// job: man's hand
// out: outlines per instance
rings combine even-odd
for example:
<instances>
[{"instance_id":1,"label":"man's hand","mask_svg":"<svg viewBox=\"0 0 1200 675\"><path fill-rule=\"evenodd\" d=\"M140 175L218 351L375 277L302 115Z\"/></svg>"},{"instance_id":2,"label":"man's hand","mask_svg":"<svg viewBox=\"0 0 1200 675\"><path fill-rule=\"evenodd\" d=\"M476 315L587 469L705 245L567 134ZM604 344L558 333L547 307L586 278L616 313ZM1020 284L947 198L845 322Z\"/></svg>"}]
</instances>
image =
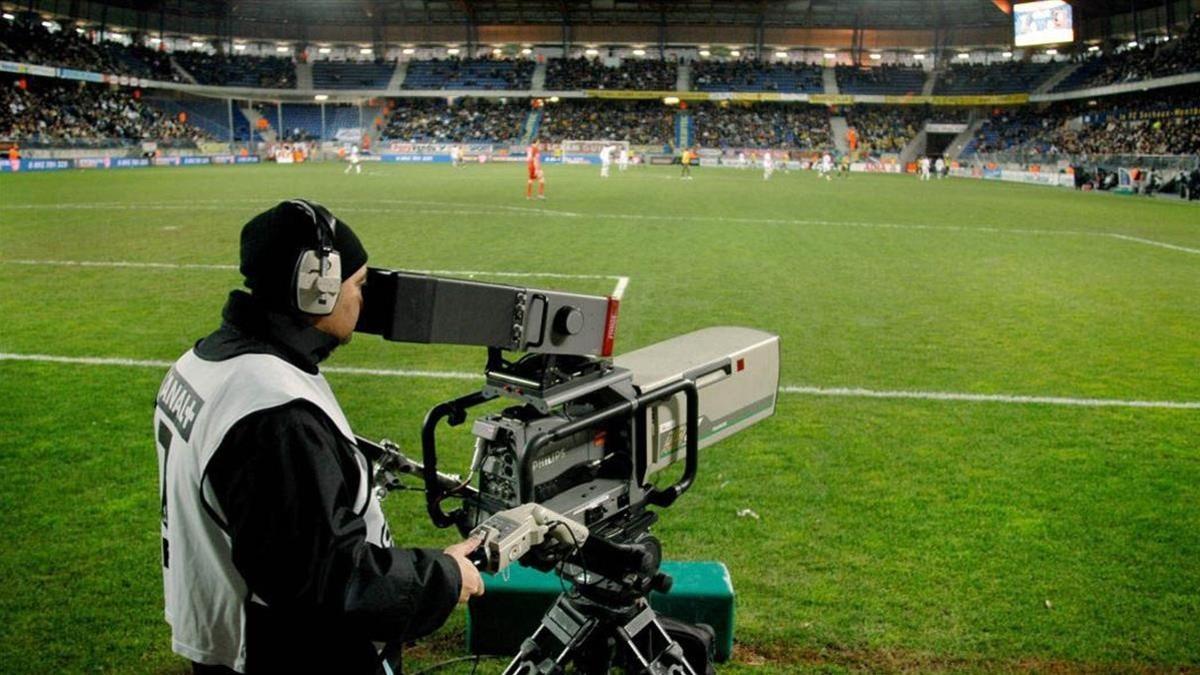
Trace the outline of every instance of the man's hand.
<instances>
[{"instance_id":1,"label":"man's hand","mask_svg":"<svg viewBox=\"0 0 1200 675\"><path fill-rule=\"evenodd\" d=\"M469 538L444 549L444 553L455 559L459 567L462 582L460 592L459 603L463 603L473 596L482 596L484 592L484 585L480 574L472 562L466 557L482 543L479 538Z\"/></svg>"}]
</instances>

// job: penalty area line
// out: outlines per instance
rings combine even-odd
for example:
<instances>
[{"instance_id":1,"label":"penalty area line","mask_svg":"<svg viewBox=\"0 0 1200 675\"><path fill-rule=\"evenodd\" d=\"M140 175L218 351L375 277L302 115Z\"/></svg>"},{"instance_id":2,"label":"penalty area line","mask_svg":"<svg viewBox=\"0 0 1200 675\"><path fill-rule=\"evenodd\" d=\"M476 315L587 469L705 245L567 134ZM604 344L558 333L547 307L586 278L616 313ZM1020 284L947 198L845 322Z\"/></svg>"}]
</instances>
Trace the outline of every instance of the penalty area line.
<instances>
[{"instance_id":1,"label":"penalty area line","mask_svg":"<svg viewBox=\"0 0 1200 675\"><path fill-rule=\"evenodd\" d=\"M914 400L1079 407L1097 407L1200 410L1200 401L1140 400L1087 398L1071 397L900 390L877 390L862 388L834 388L792 385L784 385L779 388L780 394L853 398ZM60 364L165 369L171 367L172 362L161 360L149 360L113 357L65 356L41 354L0 353L0 361L35 362ZM479 380L483 374L454 371L406 370L332 366L321 369L327 373L383 377L453 380Z\"/></svg>"}]
</instances>

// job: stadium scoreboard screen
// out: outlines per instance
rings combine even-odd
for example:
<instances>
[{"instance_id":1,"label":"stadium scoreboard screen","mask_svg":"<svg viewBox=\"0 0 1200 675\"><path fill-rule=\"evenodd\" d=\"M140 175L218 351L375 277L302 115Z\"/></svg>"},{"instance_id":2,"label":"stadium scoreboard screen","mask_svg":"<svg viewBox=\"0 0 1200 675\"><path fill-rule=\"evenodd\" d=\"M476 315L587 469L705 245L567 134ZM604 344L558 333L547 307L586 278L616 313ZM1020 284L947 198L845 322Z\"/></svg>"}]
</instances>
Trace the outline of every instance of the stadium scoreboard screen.
<instances>
[{"instance_id":1,"label":"stadium scoreboard screen","mask_svg":"<svg viewBox=\"0 0 1200 675\"><path fill-rule=\"evenodd\" d=\"M1013 7L1015 46L1025 46L1071 42L1074 38L1072 11L1071 6L1062 0L1042 0L1018 4Z\"/></svg>"}]
</instances>

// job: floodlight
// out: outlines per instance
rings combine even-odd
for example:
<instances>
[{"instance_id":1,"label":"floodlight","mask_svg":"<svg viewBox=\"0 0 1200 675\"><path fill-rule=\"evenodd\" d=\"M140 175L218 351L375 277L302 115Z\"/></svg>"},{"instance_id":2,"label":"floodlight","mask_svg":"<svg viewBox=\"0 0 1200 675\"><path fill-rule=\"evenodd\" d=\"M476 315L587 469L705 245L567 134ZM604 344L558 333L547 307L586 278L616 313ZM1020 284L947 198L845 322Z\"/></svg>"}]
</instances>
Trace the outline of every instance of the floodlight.
<instances>
[{"instance_id":1,"label":"floodlight","mask_svg":"<svg viewBox=\"0 0 1200 675\"><path fill-rule=\"evenodd\" d=\"M1138 47L1139 45L1138 41L1135 40L1128 42L1127 47L1134 48Z\"/></svg>"},{"instance_id":2,"label":"floodlight","mask_svg":"<svg viewBox=\"0 0 1200 675\"><path fill-rule=\"evenodd\" d=\"M1046 54L1052 56L1057 55L1058 53L1057 49L1051 48L1045 51Z\"/></svg>"},{"instance_id":3,"label":"floodlight","mask_svg":"<svg viewBox=\"0 0 1200 675\"><path fill-rule=\"evenodd\" d=\"M1001 55L1002 58L1010 58L1013 56L1013 52L1009 51L1003 51Z\"/></svg>"},{"instance_id":4,"label":"floodlight","mask_svg":"<svg viewBox=\"0 0 1200 675\"><path fill-rule=\"evenodd\" d=\"M822 56L826 59L835 59L836 57L836 53L832 52L825 52Z\"/></svg>"},{"instance_id":5,"label":"floodlight","mask_svg":"<svg viewBox=\"0 0 1200 675\"><path fill-rule=\"evenodd\" d=\"M870 55L870 59L875 60L881 60L882 58L882 54L876 53L871 53Z\"/></svg>"},{"instance_id":6,"label":"floodlight","mask_svg":"<svg viewBox=\"0 0 1200 675\"><path fill-rule=\"evenodd\" d=\"M778 58L787 58L788 54L788 52L784 51L777 51L773 54Z\"/></svg>"},{"instance_id":7,"label":"floodlight","mask_svg":"<svg viewBox=\"0 0 1200 675\"><path fill-rule=\"evenodd\" d=\"M450 55L458 55L461 51L457 48L450 48L448 49L447 50L447 54Z\"/></svg>"},{"instance_id":8,"label":"floodlight","mask_svg":"<svg viewBox=\"0 0 1200 675\"><path fill-rule=\"evenodd\" d=\"M239 51L243 51L247 48L245 44L235 44L234 46L234 50Z\"/></svg>"},{"instance_id":9,"label":"floodlight","mask_svg":"<svg viewBox=\"0 0 1200 675\"><path fill-rule=\"evenodd\" d=\"M415 49L410 47L408 48L404 48L401 52L406 55L411 55L415 53Z\"/></svg>"},{"instance_id":10,"label":"floodlight","mask_svg":"<svg viewBox=\"0 0 1200 675\"><path fill-rule=\"evenodd\" d=\"M329 96L326 94L318 94L314 96L314 100L319 101L325 101L329 99Z\"/></svg>"},{"instance_id":11,"label":"floodlight","mask_svg":"<svg viewBox=\"0 0 1200 675\"><path fill-rule=\"evenodd\" d=\"M290 47L281 45L276 47L276 52L279 53L286 53L290 51Z\"/></svg>"},{"instance_id":12,"label":"floodlight","mask_svg":"<svg viewBox=\"0 0 1200 675\"><path fill-rule=\"evenodd\" d=\"M1088 53L1089 52L1095 52L1100 51L1100 47L1097 45L1092 45L1087 48Z\"/></svg>"},{"instance_id":13,"label":"floodlight","mask_svg":"<svg viewBox=\"0 0 1200 675\"><path fill-rule=\"evenodd\" d=\"M328 47L321 47L318 49L318 53L323 54L330 54L332 50Z\"/></svg>"},{"instance_id":14,"label":"floodlight","mask_svg":"<svg viewBox=\"0 0 1200 675\"><path fill-rule=\"evenodd\" d=\"M971 55L967 52L961 52L957 54L957 58L962 59L969 59Z\"/></svg>"},{"instance_id":15,"label":"floodlight","mask_svg":"<svg viewBox=\"0 0 1200 675\"><path fill-rule=\"evenodd\" d=\"M702 57L707 57L711 55L711 52L708 50L700 50L698 54Z\"/></svg>"},{"instance_id":16,"label":"floodlight","mask_svg":"<svg viewBox=\"0 0 1200 675\"><path fill-rule=\"evenodd\" d=\"M532 54L532 49L528 48L524 48L520 51L522 55L528 55Z\"/></svg>"},{"instance_id":17,"label":"floodlight","mask_svg":"<svg viewBox=\"0 0 1200 675\"><path fill-rule=\"evenodd\" d=\"M677 96L669 96L668 97L664 97L663 102L666 105L675 105L679 104L680 100Z\"/></svg>"},{"instance_id":18,"label":"floodlight","mask_svg":"<svg viewBox=\"0 0 1200 675\"><path fill-rule=\"evenodd\" d=\"M730 55L734 57L739 57L741 54L740 50L734 49L730 51Z\"/></svg>"},{"instance_id":19,"label":"floodlight","mask_svg":"<svg viewBox=\"0 0 1200 675\"><path fill-rule=\"evenodd\" d=\"M599 54L598 50L594 48L589 48L585 50L585 54L588 56L595 56Z\"/></svg>"},{"instance_id":20,"label":"floodlight","mask_svg":"<svg viewBox=\"0 0 1200 675\"><path fill-rule=\"evenodd\" d=\"M915 53L917 54L913 54L912 58L919 61L926 59L926 55L922 53Z\"/></svg>"},{"instance_id":21,"label":"floodlight","mask_svg":"<svg viewBox=\"0 0 1200 675\"><path fill-rule=\"evenodd\" d=\"M359 48L359 53L362 55L369 55L373 53L373 49L369 47Z\"/></svg>"},{"instance_id":22,"label":"floodlight","mask_svg":"<svg viewBox=\"0 0 1200 675\"><path fill-rule=\"evenodd\" d=\"M203 42L199 41L193 41L190 43L192 48L202 48L205 46Z\"/></svg>"},{"instance_id":23,"label":"floodlight","mask_svg":"<svg viewBox=\"0 0 1200 675\"><path fill-rule=\"evenodd\" d=\"M15 15L6 12L1 15L3 19L11 21L15 20Z\"/></svg>"},{"instance_id":24,"label":"floodlight","mask_svg":"<svg viewBox=\"0 0 1200 675\"><path fill-rule=\"evenodd\" d=\"M645 51L644 49L634 49L632 52L633 55L638 56L644 56L646 52Z\"/></svg>"}]
</instances>

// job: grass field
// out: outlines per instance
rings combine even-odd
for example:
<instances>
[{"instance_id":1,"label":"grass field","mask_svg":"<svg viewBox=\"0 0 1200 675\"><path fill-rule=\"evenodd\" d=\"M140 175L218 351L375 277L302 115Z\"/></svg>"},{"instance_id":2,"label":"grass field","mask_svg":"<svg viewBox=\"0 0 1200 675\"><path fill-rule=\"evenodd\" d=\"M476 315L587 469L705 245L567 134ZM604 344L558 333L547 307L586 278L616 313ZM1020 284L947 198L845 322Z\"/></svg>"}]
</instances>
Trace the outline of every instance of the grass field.
<instances>
[{"instance_id":1,"label":"grass field","mask_svg":"<svg viewBox=\"0 0 1200 675\"><path fill-rule=\"evenodd\" d=\"M810 174L779 174L767 183L754 171L697 170L694 182L679 182L674 169L639 168L602 182L591 167L548 167L548 201L524 201L523 166L369 166L362 176L345 176L338 165L306 165L0 175L0 518L0 672L183 673L162 619L156 464L150 419L163 366L25 360L30 356L170 361L217 325L226 293L241 283L235 265L240 225L281 198L302 196L322 201L356 229L378 266L480 273L477 278L603 294L628 278L617 341L618 353L708 325L743 324L782 335L782 391L776 417L705 452L696 488L665 513L656 531L674 559L720 559L729 566L738 595L737 651L728 672L792 672L812 670L1196 670L1200 662L1200 212L1186 205L1006 184L861 175L829 184ZM417 448L420 420L432 404L469 391L478 381L333 373L328 376L357 432ZM390 344L362 336L332 357L327 366L480 372L481 349ZM417 497L398 494L384 504L403 544L442 546L452 534L432 528ZM410 653L414 667L465 654L461 609L440 633ZM469 451L465 436L448 454L461 465Z\"/></svg>"}]
</instances>

